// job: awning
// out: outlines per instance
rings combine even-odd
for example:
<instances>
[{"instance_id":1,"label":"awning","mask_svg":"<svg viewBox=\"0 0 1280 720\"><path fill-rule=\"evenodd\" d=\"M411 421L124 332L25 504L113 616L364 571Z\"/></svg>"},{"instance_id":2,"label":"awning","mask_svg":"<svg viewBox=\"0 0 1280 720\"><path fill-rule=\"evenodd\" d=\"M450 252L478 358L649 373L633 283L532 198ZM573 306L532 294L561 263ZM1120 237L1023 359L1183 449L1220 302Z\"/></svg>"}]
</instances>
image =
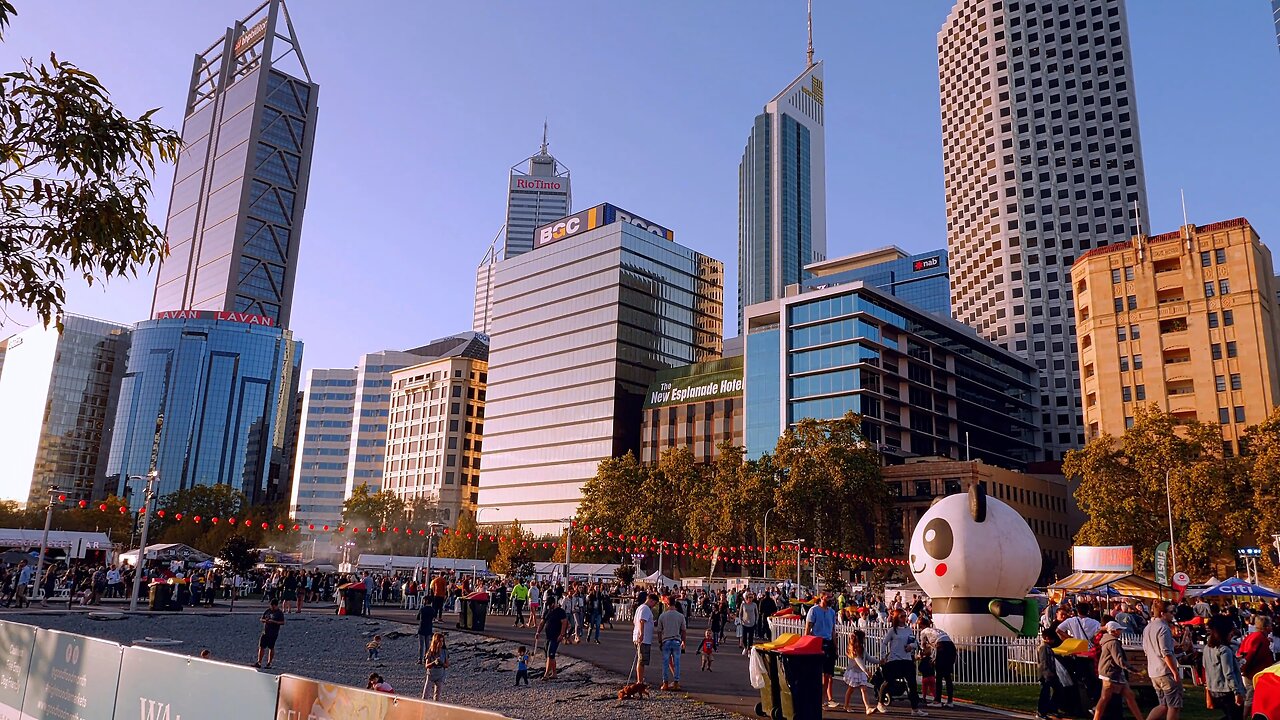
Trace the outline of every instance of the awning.
<instances>
[{"instance_id":1,"label":"awning","mask_svg":"<svg viewBox=\"0 0 1280 720\"><path fill-rule=\"evenodd\" d=\"M1173 591L1147 578L1129 573L1117 572L1077 572L1050 586L1047 590L1069 593L1083 593L1111 588L1117 595L1151 598L1160 598L1170 594Z\"/></svg>"}]
</instances>

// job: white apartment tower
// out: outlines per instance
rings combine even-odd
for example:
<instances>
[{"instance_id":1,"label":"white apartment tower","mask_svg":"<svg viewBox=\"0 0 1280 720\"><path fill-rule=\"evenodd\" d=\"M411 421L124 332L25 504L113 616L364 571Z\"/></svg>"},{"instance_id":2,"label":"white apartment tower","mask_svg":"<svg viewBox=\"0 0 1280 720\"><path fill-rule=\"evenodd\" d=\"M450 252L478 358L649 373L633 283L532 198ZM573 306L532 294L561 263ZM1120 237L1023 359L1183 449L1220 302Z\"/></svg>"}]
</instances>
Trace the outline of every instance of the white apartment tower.
<instances>
[{"instance_id":1,"label":"white apartment tower","mask_svg":"<svg viewBox=\"0 0 1280 720\"><path fill-rule=\"evenodd\" d=\"M1024 2L1017 0L957 0L938 36L939 70L948 243L954 316L992 341L1033 361L1039 367L1041 443L1047 460L1059 460L1065 451L1085 443L1069 269L1080 253L1145 232L1146 194L1124 0L1056 0L1052 2Z\"/></svg>"},{"instance_id":2,"label":"white apartment tower","mask_svg":"<svg viewBox=\"0 0 1280 720\"><path fill-rule=\"evenodd\" d=\"M346 479L353 428L357 373L354 368L312 369L308 371L304 388L299 433L289 505L291 518L305 527L314 524L319 531L325 525L332 527L340 525L343 504L347 496Z\"/></svg>"}]
</instances>

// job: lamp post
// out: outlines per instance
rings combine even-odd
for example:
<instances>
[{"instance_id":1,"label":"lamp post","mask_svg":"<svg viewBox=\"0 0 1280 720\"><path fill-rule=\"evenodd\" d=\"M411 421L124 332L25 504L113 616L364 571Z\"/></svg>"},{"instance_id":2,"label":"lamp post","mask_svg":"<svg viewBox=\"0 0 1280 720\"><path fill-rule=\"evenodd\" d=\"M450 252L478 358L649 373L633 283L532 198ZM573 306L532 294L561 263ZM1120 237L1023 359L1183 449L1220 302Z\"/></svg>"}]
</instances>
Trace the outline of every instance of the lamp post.
<instances>
[{"instance_id":1,"label":"lamp post","mask_svg":"<svg viewBox=\"0 0 1280 720\"><path fill-rule=\"evenodd\" d=\"M151 503L154 498L154 486L159 474L156 470L151 470L145 478L147 482L145 490L142 508L143 520L140 542L132 586L132 593L129 607L130 611L136 611L143 567L145 560L145 550L147 543L149 530L150 508ZM129 480L144 479L140 476L130 476Z\"/></svg>"},{"instance_id":2,"label":"lamp post","mask_svg":"<svg viewBox=\"0 0 1280 720\"><path fill-rule=\"evenodd\" d=\"M763 552L763 577L768 580L768 519L769 515L777 506L769 508L765 513L764 517L763 544L762 542Z\"/></svg>"},{"instance_id":3,"label":"lamp post","mask_svg":"<svg viewBox=\"0 0 1280 720\"><path fill-rule=\"evenodd\" d=\"M429 583L431 578L432 559L433 549L433 542L436 528L442 526L442 523L432 521L427 523L428 528L427 559L426 573L424 581Z\"/></svg>"},{"instance_id":4,"label":"lamp post","mask_svg":"<svg viewBox=\"0 0 1280 720\"><path fill-rule=\"evenodd\" d=\"M658 575L660 579L663 575L662 571L663 569L663 559L666 544L676 544L672 541L658 540L659 552Z\"/></svg>"},{"instance_id":5,"label":"lamp post","mask_svg":"<svg viewBox=\"0 0 1280 720\"><path fill-rule=\"evenodd\" d=\"M1167 467L1165 475L1167 510L1169 533L1169 543L1170 577L1177 572L1174 544L1174 529L1172 515L1172 510L1170 484L1170 471Z\"/></svg>"},{"instance_id":6,"label":"lamp post","mask_svg":"<svg viewBox=\"0 0 1280 720\"><path fill-rule=\"evenodd\" d=\"M818 590L818 562L819 558L824 558L828 556L815 553L811 556L813 563L812 569L813 573L813 581L814 593L816 594Z\"/></svg>"},{"instance_id":7,"label":"lamp post","mask_svg":"<svg viewBox=\"0 0 1280 720\"><path fill-rule=\"evenodd\" d=\"M801 556L802 544L806 540L802 538L780 541L780 544L793 544L796 548L796 596L799 600L799 595L801 583Z\"/></svg>"},{"instance_id":8,"label":"lamp post","mask_svg":"<svg viewBox=\"0 0 1280 720\"><path fill-rule=\"evenodd\" d=\"M570 553L571 549L572 529L574 521L573 518L560 518L559 522L565 523L565 559L563 577L563 581L566 588L569 586L569 578L571 567L571 557Z\"/></svg>"},{"instance_id":9,"label":"lamp post","mask_svg":"<svg viewBox=\"0 0 1280 720\"><path fill-rule=\"evenodd\" d=\"M52 515L55 502L65 498L57 486L51 484L48 489L49 501L46 512L46 518L35 573L33 577L35 590L30 596L34 598L36 593L42 585L42 576L45 557L48 545L48 538L51 526ZM41 603L47 603L48 598L43 598Z\"/></svg>"}]
</instances>

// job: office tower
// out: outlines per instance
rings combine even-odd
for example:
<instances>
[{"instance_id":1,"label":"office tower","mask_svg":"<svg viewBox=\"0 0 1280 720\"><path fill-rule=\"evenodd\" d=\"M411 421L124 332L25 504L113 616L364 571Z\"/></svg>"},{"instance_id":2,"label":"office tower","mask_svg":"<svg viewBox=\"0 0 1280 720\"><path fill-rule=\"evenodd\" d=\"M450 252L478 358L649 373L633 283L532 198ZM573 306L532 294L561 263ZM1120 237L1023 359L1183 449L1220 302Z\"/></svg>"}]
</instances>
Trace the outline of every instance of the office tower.
<instances>
[{"instance_id":1,"label":"office tower","mask_svg":"<svg viewBox=\"0 0 1280 720\"><path fill-rule=\"evenodd\" d=\"M299 436L292 475L293 481L289 500L290 518L304 526L336 526L341 523L343 502L347 499L346 484L348 460L353 433L356 375L355 368L309 369L304 385Z\"/></svg>"},{"instance_id":2,"label":"office tower","mask_svg":"<svg viewBox=\"0 0 1280 720\"><path fill-rule=\"evenodd\" d=\"M950 281L946 250L940 249L911 255L897 246L890 246L811 264L806 268L809 278L802 283L802 290L810 290L860 280L918 307L945 318L951 318Z\"/></svg>"},{"instance_id":3,"label":"office tower","mask_svg":"<svg viewBox=\"0 0 1280 720\"><path fill-rule=\"evenodd\" d=\"M1173 232L1151 237L1137 237L1083 254L1072 269L1087 434L1090 439L1104 433L1119 437L1133 423L1136 408L1153 404L1180 419L1221 423L1225 453L1235 453L1247 427L1261 423L1280 402L1280 311L1275 302L1277 287L1270 253L1246 219L1240 218L1203 226L1187 225Z\"/></svg>"},{"instance_id":4,"label":"office tower","mask_svg":"<svg viewBox=\"0 0 1280 720\"><path fill-rule=\"evenodd\" d=\"M144 481L138 479L155 469L160 479L155 489L160 496L197 485L227 484L244 493L250 502L263 503L284 497L287 477L285 437L299 382L302 344L266 317L216 311L187 310L164 312L135 326L120 394L106 471L108 492L122 494L129 488L132 506L141 506Z\"/></svg>"},{"instance_id":5,"label":"office tower","mask_svg":"<svg viewBox=\"0 0 1280 720\"><path fill-rule=\"evenodd\" d=\"M594 207L537 230L538 248L498 264L494 285L494 307L479 504L489 522L519 521L535 526L535 532L558 530L558 520L574 514L583 484L594 475L600 460L639 451L643 399L658 370L719 358L721 352L723 264L674 242L672 231L608 204Z\"/></svg>"},{"instance_id":6,"label":"office tower","mask_svg":"<svg viewBox=\"0 0 1280 720\"><path fill-rule=\"evenodd\" d=\"M283 0L267 0L253 13L227 30L225 36L195 57L182 131L184 146L176 166L166 230L169 255L160 263L151 313L183 309L240 312L272 318L277 326L288 328L315 129L318 87L311 79Z\"/></svg>"},{"instance_id":7,"label":"office tower","mask_svg":"<svg viewBox=\"0 0 1280 720\"><path fill-rule=\"evenodd\" d=\"M1277 42L1280 46L1280 0L1272 0L1272 8L1277 37Z\"/></svg>"},{"instance_id":8,"label":"office tower","mask_svg":"<svg viewBox=\"0 0 1280 720\"><path fill-rule=\"evenodd\" d=\"M692 364L658 371L645 395L641 433L640 462L655 465L667 450L679 447L688 448L698 463L710 463L719 458L719 445L727 440L735 447L743 447L743 357L739 355L718 360Z\"/></svg>"},{"instance_id":9,"label":"office tower","mask_svg":"<svg viewBox=\"0 0 1280 720\"><path fill-rule=\"evenodd\" d=\"M104 495L101 481L124 365L124 354L130 342L130 328L124 325L66 313L61 334L55 327L34 326L7 339L4 372L0 379L0 457L5 458L0 473L0 498L40 507L48 500L47 488L56 486L74 500L92 500Z\"/></svg>"},{"instance_id":10,"label":"office tower","mask_svg":"<svg viewBox=\"0 0 1280 720\"><path fill-rule=\"evenodd\" d=\"M938 36L945 189L954 317L1000 345L1032 360L1040 370L1040 442L1047 461L1084 442L1069 274L1072 262L1079 254L1140 233L1147 211L1132 62L1123 0L1102 0L1044 3L1001 0L957 0Z\"/></svg>"},{"instance_id":11,"label":"office tower","mask_svg":"<svg viewBox=\"0 0 1280 720\"><path fill-rule=\"evenodd\" d=\"M473 318L473 330L483 334L489 334L492 315L492 301L491 297L494 267L499 260L512 258L529 251L535 246L534 232L536 228L572 214L570 171L548 153L547 130L544 122L543 141L539 152L510 168L506 221L477 270L476 297ZM498 248L498 240L502 240L502 247Z\"/></svg>"},{"instance_id":12,"label":"office tower","mask_svg":"<svg viewBox=\"0 0 1280 720\"><path fill-rule=\"evenodd\" d=\"M434 509L433 518L438 521L452 524L464 510L474 511L478 497L487 377L487 358L458 357L443 358L392 371L392 404L387 445L383 488L411 504L420 503Z\"/></svg>"},{"instance_id":13,"label":"office tower","mask_svg":"<svg viewBox=\"0 0 1280 720\"><path fill-rule=\"evenodd\" d=\"M470 331L436 340L423 346L403 351L386 350L362 355L354 368L310 370L303 407L302 435L296 455L293 490L290 496L290 514L300 525L335 525L340 523L343 503L359 485L367 485L371 494L384 490L384 472L391 411L393 371L445 357L487 358L488 346L484 337Z\"/></svg>"},{"instance_id":14,"label":"office tower","mask_svg":"<svg viewBox=\"0 0 1280 720\"><path fill-rule=\"evenodd\" d=\"M781 432L804 419L835 420L852 411L863 416L862 434L883 453L889 465L920 456L972 459L1020 471L1036 458L1035 369L1028 361L976 335L971 328L916 307L860 280L753 305L746 309L746 451L751 459L774 451Z\"/></svg>"},{"instance_id":15,"label":"office tower","mask_svg":"<svg viewBox=\"0 0 1280 720\"><path fill-rule=\"evenodd\" d=\"M783 296L785 286L799 283L806 277L804 267L826 257L824 92L822 63L813 61L812 24L810 12L808 62L804 71L763 107L765 111L756 117L739 168L739 255L738 330L741 335L743 307Z\"/></svg>"}]
</instances>

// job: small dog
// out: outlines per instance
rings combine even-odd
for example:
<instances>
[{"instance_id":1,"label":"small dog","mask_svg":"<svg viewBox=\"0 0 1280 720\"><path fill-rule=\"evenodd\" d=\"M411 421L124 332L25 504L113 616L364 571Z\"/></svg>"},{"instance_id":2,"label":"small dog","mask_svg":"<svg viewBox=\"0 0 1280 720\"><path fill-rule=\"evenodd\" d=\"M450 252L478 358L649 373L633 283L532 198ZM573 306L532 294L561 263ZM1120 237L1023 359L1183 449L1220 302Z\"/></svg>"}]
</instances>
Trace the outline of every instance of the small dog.
<instances>
[{"instance_id":1,"label":"small dog","mask_svg":"<svg viewBox=\"0 0 1280 720\"><path fill-rule=\"evenodd\" d=\"M649 685L646 683L637 682L626 684L618 693L618 699L621 700L632 698L644 698L648 696Z\"/></svg>"}]
</instances>

